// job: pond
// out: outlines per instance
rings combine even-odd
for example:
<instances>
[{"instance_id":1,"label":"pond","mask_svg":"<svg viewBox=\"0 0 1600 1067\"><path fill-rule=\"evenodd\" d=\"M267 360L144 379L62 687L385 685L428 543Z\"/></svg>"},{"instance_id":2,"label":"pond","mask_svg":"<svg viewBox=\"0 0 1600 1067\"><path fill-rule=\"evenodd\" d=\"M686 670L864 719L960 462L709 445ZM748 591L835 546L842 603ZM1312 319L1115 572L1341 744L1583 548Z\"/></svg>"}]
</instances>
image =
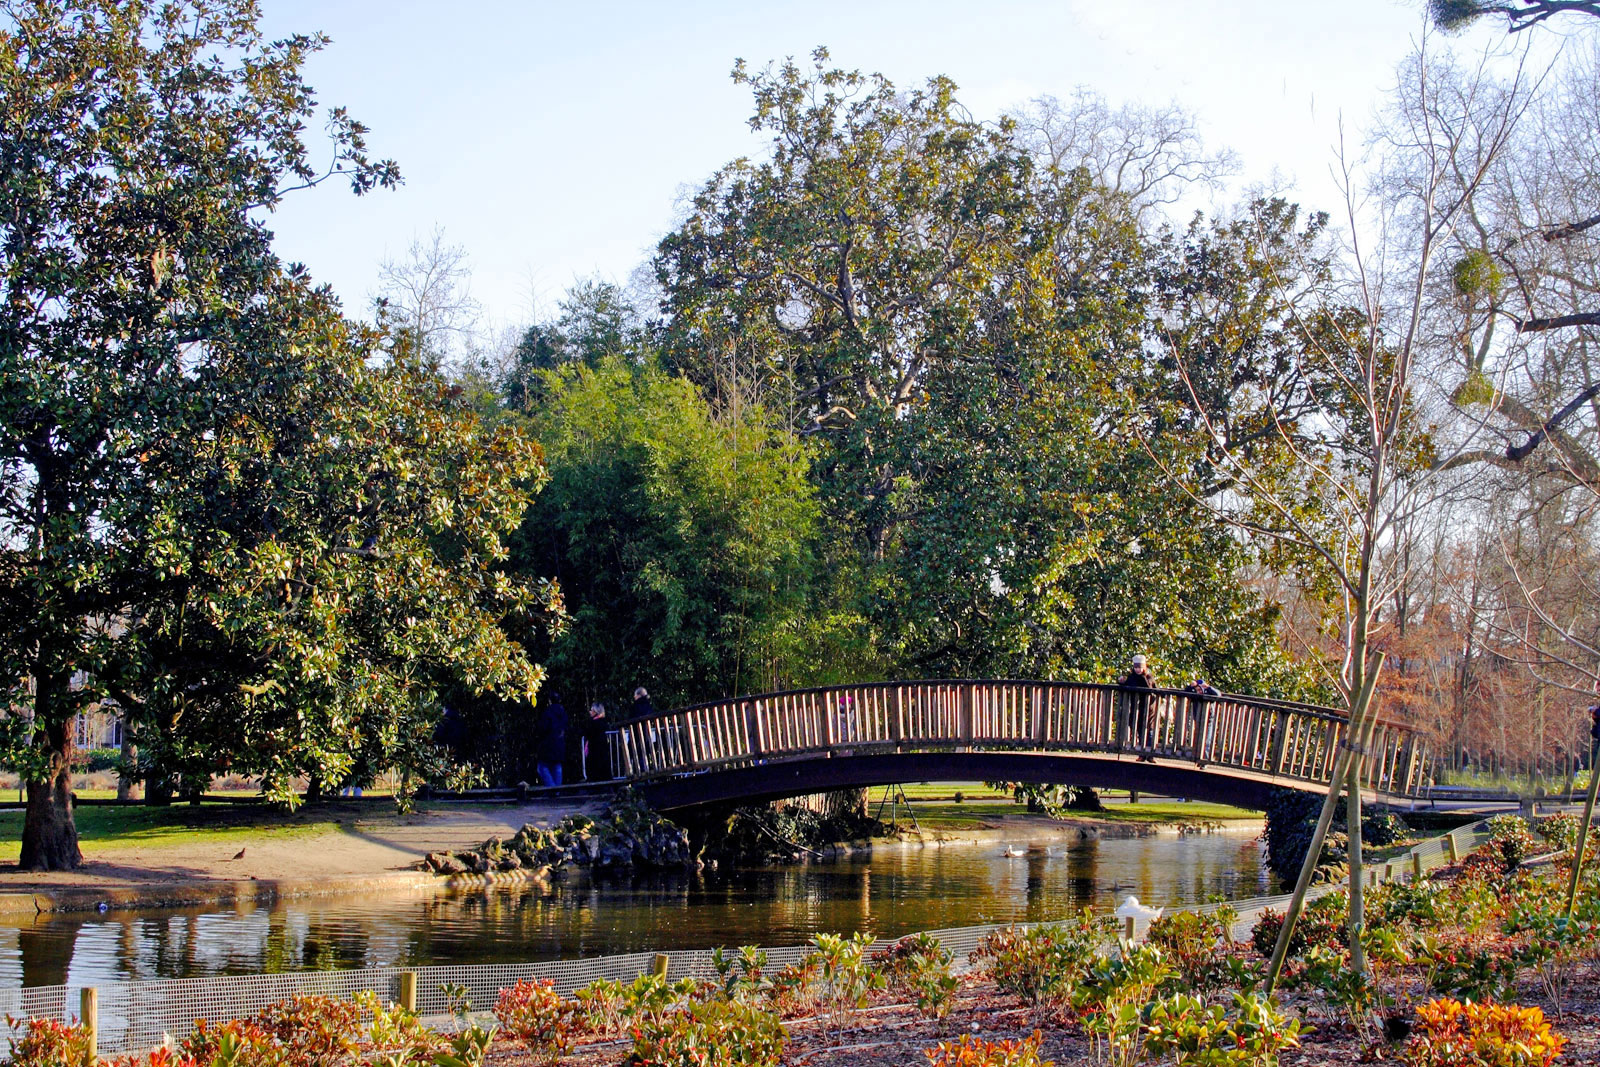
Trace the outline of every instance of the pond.
<instances>
[{"instance_id":1,"label":"pond","mask_svg":"<svg viewBox=\"0 0 1600 1067\"><path fill-rule=\"evenodd\" d=\"M1254 828L1218 832L1061 842L952 844L941 848L889 847L861 855L786 867L756 867L683 874L596 878L580 871L560 872L548 887L531 885L463 892L302 898L268 904L39 917L34 923L0 930L0 986L107 984L120 980L379 966L516 962L717 946L800 944L817 932L867 931L879 937L978 923L1060 918L1086 905L1109 911L1127 892L1156 905L1261 895L1276 890Z\"/></svg>"}]
</instances>

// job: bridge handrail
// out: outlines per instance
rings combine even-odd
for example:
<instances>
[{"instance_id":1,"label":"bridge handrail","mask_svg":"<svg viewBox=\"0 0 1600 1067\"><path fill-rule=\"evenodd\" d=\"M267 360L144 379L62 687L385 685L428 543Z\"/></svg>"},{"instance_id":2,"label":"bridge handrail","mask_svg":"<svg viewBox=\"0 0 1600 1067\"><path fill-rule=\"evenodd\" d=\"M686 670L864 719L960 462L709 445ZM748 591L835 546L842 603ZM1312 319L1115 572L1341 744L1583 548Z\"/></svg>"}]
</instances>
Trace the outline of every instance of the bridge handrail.
<instances>
[{"instance_id":1,"label":"bridge handrail","mask_svg":"<svg viewBox=\"0 0 1600 1067\"><path fill-rule=\"evenodd\" d=\"M777 761L851 755L857 751L1020 750L1101 753L1193 760L1197 765L1305 783L1325 784L1347 739L1348 718L1332 709L1290 701L1231 694L1201 697L1184 689L1132 689L1109 683L1002 679L931 679L835 685L727 698L619 722L612 751L617 776L644 779ZM1372 789L1417 797L1429 781L1432 761L1425 736L1402 724L1381 720L1369 747L1363 778Z\"/></svg>"},{"instance_id":2,"label":"bridge handrail","mask_svg":"<svg viewBox=\"0 0 1600 1067\"><path fill-rule=\"evenodd\" d=\"M736 703L790 696L801 696L845 689L855 690L924 685L1027 685L1071 688L1083 690L1122 692L1136 692L1117 683L1079 682L1068 680L1040 680L1013 678L924 678L815 686L727 697L655 712L650 715L631 717L617 721L617 725L655 721L690 712ZM1338 722L1348 721L1348 714L1332 707L1278 698L1223 692L1210 700L1228 701L1294 711ZM1144 692L1188 698L1195 695L1186 689L1157 687ZM1410 724L1385 716L1378 716L1377 724L1411 730Z\"/></svg>"}]
</instances>

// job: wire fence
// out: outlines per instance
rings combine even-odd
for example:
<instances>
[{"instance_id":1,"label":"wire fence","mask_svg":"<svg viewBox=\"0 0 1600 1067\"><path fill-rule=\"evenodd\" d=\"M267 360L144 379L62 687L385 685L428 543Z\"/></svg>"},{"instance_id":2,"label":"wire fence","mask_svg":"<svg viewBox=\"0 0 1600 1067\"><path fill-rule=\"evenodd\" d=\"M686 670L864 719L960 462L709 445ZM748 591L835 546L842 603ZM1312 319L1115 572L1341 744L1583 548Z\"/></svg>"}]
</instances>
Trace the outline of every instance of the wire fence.
<instances>
[{"instance_id":1,"label":"wire fence","mask_svg":"<svg viewBox=\"0 0 1600 1067\"><path fill-rule=\"evenodd\" d=\"M473 1006L481 1011L494 1003L499 991L523 979L549 979L565 995L602 978L629 981L656 969L657 953L642 953L514 964L398 967L131 981L96 988L98 1049L102 1055L143 1050L186 1035L197 1019L219 1022L244 1017L296 995L323 995L344 998L370 990L386 1001L399 1001L402 973L415 973L416 1011L426 1020L448 1016L445 984L462 987ZM1485 823L1481 821L1420 843L1400 857L1367 866L1372 881L1407 881L1463 858L1490 838ZM82 985L0 989L0 1032L16 1037L31 1017L73 1022L80 1012ZM1234 940L1245 941L1264 909L1284 910L1289 894L1181 907L1171 909L1207 912L1230 906L1238 915L1231 932ZM964 964L986 935L1014 924L998 923L928 931L951 953L958 966ZM667 977L707 979L716 977L711 949L674 952L667 956ZM796 963L810 950L810 945L767 947L770 968ZM1343 882L1316 887L1317 895L1342 888ZM892 944L898 937L875 941L874 950Z\"/></svg>"}]
</instances>

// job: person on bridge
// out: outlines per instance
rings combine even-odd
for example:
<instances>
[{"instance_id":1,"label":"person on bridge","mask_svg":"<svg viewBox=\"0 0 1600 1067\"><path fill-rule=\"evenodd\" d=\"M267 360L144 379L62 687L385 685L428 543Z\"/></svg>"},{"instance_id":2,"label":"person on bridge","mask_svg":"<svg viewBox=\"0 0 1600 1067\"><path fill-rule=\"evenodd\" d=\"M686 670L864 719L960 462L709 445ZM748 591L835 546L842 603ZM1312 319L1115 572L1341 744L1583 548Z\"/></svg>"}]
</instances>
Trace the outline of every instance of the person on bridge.
<instances>
[{"instance_id":1,"label":"person on bridge","mask_svg":"<svg viewBox=\"0 0 1600 1067\"><path fill-rule=\"evenodd\" d=\"M563 763L566 752L566 736L568 717L559 693L552 693L540 721L541 728L536 769L542 785L549 787L561 786L563 779Z\"/></svg>"},{"instance_id":2,"label":"person on bridge","mask_svg":"<svg viewBox=\"0 0 1600 1067\"><path fill-rule=\"evenodd\" d=\"M1151 696L1150 690L1155 689L1155 680L1147 664L1147 657L1141 653L1133 657L1130 672L1118 683L1121 688L1133 691L1128 698L1128 718L1134 745L1141 748L1148 748L1151 744L1149 715ZM1139 756L1140 761L1154 762L1153 757L1147 753Z\"/></svg>"},{"instance_id":3,"label":"person on bridge","mask_svg":"<svg viewBox=\"0 0 1600 1067\"><path fill-rule=\"evenodd\" d=\"M1190 694L1187 703L1188 728L1191 733L1194 756L1198 766L1204 766L1213 728L1208 719L1207 713L1209 701L1220 696L1220 692L1202 677L1196 676L1184 691Z\"/></svg>"},{"instance_id":4,"label":"person on bridge","mask_svg":"<svg viewBox=\"0 0 1600 1067\"><path fill-rule=\"evenodd\" d=\"M654 715L656 711L651 703L649 695L645 687L641 686L634 689L633 696L632 716L635 720Z\"/></svg>"},{"instance_id":5,"label":"person on bridge","mask_svg":"<svg viewBox=\"0 0 1600 1067\"><path fill-rule=\"evenodd\" d=\"M591 780L590 766L594 768L592 777L597 780L612 778L609 748L608 723L604 704L596 700L589 707L587 720L584 724L581 749L582 764L581 768L584 781Z\"/></svg>"}]
</instances>

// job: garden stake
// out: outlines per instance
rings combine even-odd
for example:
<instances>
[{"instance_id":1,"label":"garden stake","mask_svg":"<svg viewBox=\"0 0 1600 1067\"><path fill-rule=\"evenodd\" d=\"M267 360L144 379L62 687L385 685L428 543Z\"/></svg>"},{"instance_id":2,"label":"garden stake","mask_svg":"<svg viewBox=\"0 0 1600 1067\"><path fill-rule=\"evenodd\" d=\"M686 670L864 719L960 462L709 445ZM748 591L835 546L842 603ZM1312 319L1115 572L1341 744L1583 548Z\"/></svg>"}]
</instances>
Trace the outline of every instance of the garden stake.
<instances>
[{"instance_id":1,"label":"garden stake","mask_svg":"<svg viewBox=\"0 0 1600 1067\"><path fill-rule=\"evenodd\" d=\"M1347 849L1349 873L1349 903L1347 926L1351 948L1351 964L1354 971L1363 975L1367 970L1362 935L1364 928L1364 911L1362 807L1361 795L1367 751L1375 726L1375 716L1370 713L1371 694L1384 661L1384 653L1379 652L1370 662L1368 677L1363 678L1359 693L1365 694L1366 704L1358 705L1361 711L1361 726L1357 726L1357 715L1352 714L1350 738L1354 745L1349 767L1346 787L1347 805Z\"/></svg>"},{"instance_id":2,"label":"garden stake","mask_svg":"<svg viewBox=\"0 0 1600 1067\"><path fill-rule=\"evenodd\" d=\"M1346 781L1353 752L1352 747L1347 744L1340 746L1321 813L1300 872L1280 930L1265 983L1265 992L1272 992L1281 973L1293 929L1304 909L1305 897L1337 805L1341 787ZM1369 673L1355 706L1363 713L1357 729L1353 728L1346 734L1364 732L1371 710L1371 692L1376 676L1376 671Z\"/></svg>"},{"instance_id":3,"label":"garden stake","mask_svg":"<svg viewBox=\"0 0 1600 1067\"><path fill-rule=\"evenodd\" d=\"M1596 768L1596 756L1600 756L1600 742L1591 748L1589 786L1574 852L1573 868L1568 889L1564 918L1570 923L1573 917L1587 838L1600 785L1600 768Z\"/></svg>"}]
</instances>

